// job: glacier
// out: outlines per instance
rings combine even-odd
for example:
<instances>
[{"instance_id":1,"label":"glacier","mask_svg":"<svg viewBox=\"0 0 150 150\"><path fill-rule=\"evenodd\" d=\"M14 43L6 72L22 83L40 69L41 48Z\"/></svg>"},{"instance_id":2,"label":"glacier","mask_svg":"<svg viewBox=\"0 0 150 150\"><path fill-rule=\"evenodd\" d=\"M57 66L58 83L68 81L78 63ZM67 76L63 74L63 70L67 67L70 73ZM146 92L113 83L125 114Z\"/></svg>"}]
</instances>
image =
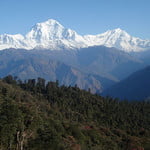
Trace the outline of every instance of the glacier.
<instances>
[{"instance_id":1,"label":"glacier","mask_svg":"<svg viewBox=\"0 0 150 150\"><path fill-rule=\"evenodd\" d=\"M12 48L19 49L21 48L29 50L34 49L39 49L58 50L62 50L66 49L71 50L75 50L92 46L98 46L103 45L109 47L114 47L121 50L128 52L138 52L150 49L150 40L145 40L129 35L126 31L122 30L119 28L113 30L109 30L104 33L96 35L86 35L82 36L80 35L76 32L74 30L68 29L63 26L57 21L53 19L50 19L46 21L41 23L38 23L32 27L30 31L25 35L18 34L14 35L5 34L1 35L0 36L0 50Z\"/></svg>"}]
</instances>

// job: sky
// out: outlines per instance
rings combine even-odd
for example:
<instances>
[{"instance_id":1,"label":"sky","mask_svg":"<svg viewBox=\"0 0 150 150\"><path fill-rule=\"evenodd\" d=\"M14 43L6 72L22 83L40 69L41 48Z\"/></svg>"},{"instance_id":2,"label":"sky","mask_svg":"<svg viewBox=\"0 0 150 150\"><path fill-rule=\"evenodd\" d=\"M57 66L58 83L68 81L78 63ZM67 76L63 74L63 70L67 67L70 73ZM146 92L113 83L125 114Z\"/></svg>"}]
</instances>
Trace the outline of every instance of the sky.
<instances>
[{"instance_id":1,"label":"sky","mask_svg":"<svg viewBox=\"0 0 150 150\"><path fill-rule=\"evenodd\" d=\"M93 35L102 33L108 30L111 30L116 28L120 28L128 32L131 36L139 37L145 39L150 39L150 0L0 0L0 35L5 33L10 34L17 34L19 33L25 35L30 30L32 26L39 22L43 22L49 19L54 19L60 22L64 26L71 29L75 30L79 34L84 35L89 34L93 34Z\"/></svg>"}]
</instances>

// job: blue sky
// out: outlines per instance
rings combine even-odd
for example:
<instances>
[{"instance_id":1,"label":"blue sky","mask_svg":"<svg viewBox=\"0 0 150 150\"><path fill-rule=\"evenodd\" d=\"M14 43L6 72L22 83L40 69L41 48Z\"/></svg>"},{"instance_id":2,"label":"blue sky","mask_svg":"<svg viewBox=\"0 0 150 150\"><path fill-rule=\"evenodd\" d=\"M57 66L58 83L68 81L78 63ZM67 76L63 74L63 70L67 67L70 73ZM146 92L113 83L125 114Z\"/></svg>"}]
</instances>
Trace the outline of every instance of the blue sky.
<instances>
[{"instance_id":1,"label":"blue sky","mask_svg":"<svg viewBox=\"0 0 150 150\"><path fill-rule=\"evenodd\" d=\"M150 0L0 0L0 34L6 33L10 34L14 34L19 33L24 34L28 32L35 23L45 21L48 19L55 19L63 25L68 28L70 28L82 35L87 34L97 34L102 33L110 29L120 28L127 31L131 35L145 39L150 39Z\"/></svg>"}]
</instances>

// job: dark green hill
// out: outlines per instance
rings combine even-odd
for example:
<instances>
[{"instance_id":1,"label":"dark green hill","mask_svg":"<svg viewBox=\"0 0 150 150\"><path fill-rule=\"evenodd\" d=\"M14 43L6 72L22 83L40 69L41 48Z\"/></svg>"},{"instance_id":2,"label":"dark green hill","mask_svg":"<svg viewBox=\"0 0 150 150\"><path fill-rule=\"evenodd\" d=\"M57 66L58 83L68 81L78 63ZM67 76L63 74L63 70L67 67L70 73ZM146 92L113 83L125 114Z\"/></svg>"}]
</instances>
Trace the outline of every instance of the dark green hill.
<instances>
[{"instance_id":1,"label":"dark green hill","mask_svg":"<svg viewBox=\"0 0 150 150\"><path fill-rule=\"evenodd\" d=\"M79 89L77 86L73 87L59 86L59 82L49 82L45 84L45 79L39 78L37 80L31 79L25 82L13 80L12 76L8 76L1 80L0 81L0 149L5 150L128 150L144 148L146 150L150 150L150 132L149 128L150 122L150 102L132 102L122 101L122 102L108 98L104 98L100 96L91 94L92 93Z\"/></svg>"}]
</instances>

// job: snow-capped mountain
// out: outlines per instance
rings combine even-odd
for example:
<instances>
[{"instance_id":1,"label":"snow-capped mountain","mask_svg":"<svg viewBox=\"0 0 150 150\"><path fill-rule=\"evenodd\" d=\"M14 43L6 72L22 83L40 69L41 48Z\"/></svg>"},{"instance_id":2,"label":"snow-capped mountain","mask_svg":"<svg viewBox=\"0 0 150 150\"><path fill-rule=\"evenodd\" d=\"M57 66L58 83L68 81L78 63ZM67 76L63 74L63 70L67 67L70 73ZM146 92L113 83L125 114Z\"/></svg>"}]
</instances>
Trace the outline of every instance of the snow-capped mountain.
<instances>
[{"instance_id":1,"label":"snow-capped mountain","mask_svg":"<svg viewBox=\"0 0 150 150\"><path fill-rule=\"evenodd\" d=\"M0 49L3 50L1 49L12 48L26 48L27 46L24 42L24 36L23 36L19 34L14 35L2 34L4 35L0 35Z\"/></svg>"},{"instance_id":2,"label":"snow-capped mountain","mask_svg":"<svg viewBox=\"0 0 150 150\"><path fill-rule=\"evenodd\" d=\"M70 49L79 48L83 46L84 46L84 41L83 37L79 35L74 31L73 30L64 28L60 23L54 20L51 19L47 21L42 23L37 23L25 37L25 41L27 44L28 45L32 45L34 49L35 48L39 47L49 49L62 49L66 48Z\"/></svg>"},{"instance_id":3,"label":"snow-capped mountain","mask_svg":"<svg viewBox=\"0 0 150 150\"><path fill-rule=\"evenodd\" d=\"M87 35L83 37L92 45L104 45L108 47L114 47L119 49L124 50L128 52L133 51L140 51L145 50L150 48L150 40L142 40L142 39L130 36L128 33L123 30L122 30L119 28L116 29L107 31L107 32L97 35Z\"/></svg>"},{"instance_id":4,"label":"snow-capped mountain","mask_svg":"<svg viewBox=\"0 0 150 150\"><path fill-rule=\"evenodd\" d=\"M117 48L128 52L133 51L142 51L148 49L150 49L150 40L144 40L130 36L128 33L118 28L119 29L110 30L104 33L96 35L88 35L82 36L78 34L74 31L70 29L63 27L60 23L55 20L51 19L50 19L45 22L39 23L38 23L24 36L19 34L15 35L7 35L9 34L0 35L0 50L10 48L15 48L34 49L38 48L45 49L57 50L66 49L77 49L91 46L102 45L109 47L115 47Z\"/></svg>"}]
</instances>

